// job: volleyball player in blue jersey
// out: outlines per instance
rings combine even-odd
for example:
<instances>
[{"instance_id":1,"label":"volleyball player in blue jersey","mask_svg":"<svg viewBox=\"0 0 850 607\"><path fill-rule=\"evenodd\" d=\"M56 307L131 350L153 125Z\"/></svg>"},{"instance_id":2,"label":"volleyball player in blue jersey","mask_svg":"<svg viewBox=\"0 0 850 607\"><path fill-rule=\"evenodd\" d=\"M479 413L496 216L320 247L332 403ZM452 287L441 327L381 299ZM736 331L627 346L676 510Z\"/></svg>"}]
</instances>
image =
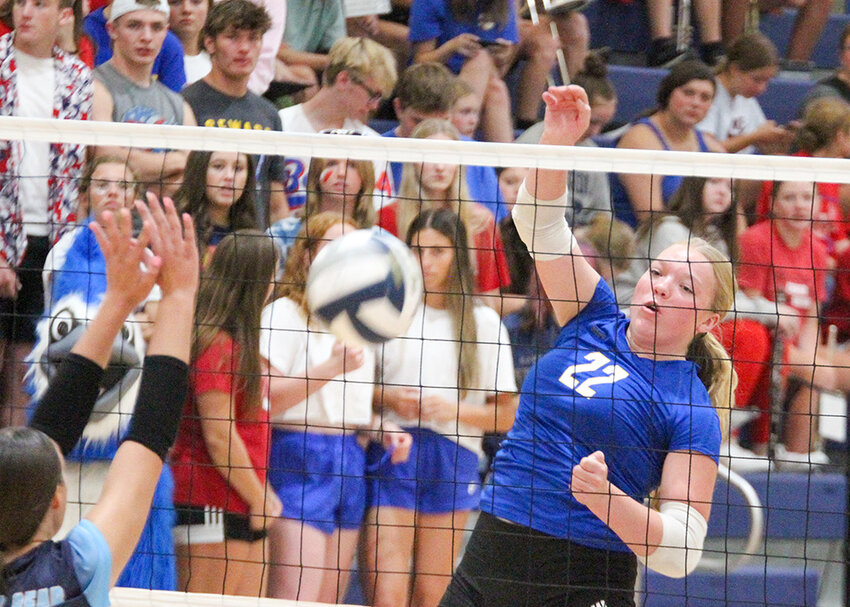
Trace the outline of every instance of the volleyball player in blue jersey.
<instances>
[{"instance_id":1,"label":"volleyball player in blue jersey","mask_svg":"<svg viewBox=\"0 0 850 607\"><path fill-rule=\"evenodd\" d=\"M105 213L101 224L92 224L106 261L107 288L98 312L56 374L38 406L29 427L0 429L0 607L25 605L40 606L103 607L109 604L108 593L132 554L146 520L163 461L174 440L186 396L195 294L197 287L199 263L192 222L187 214L181 222L170 200L165 201L165 212L153 196L148 207L137 202L145 226L137 239L132 236L131 212ZM128 314L147 297L155 282L160 286L163 296L145 359L144 372L129 431L112 462L101 497L88 514L61 542L50 541L63 522L67 492L62 478L63 456L74 447L89 419L118 334ZM155 255L145 247L150 242Z\"/></svg>"},{"instance_id":2,"label":"volleyball player in blue jersey","mask_svg":"<svg viewBox=\"0 0 850 607\"><path fill-rule=\"evenodd\" d=\"M698 239L666 249L638 282L628 318L619 312L612 292L582 256L563 217L567 203L565 171L540 170L528 176L513 212L518 231L534 256L537 271L562 329L554 349L542 357L526 378L514 426L495 458L492 480L482 494L480 518L441 606L564 606L577 607L633 605L637 558L664 575L682 577L692 570L699 560L710 512L722 427L735 383L728 357L711 332L733 304L732 264L711 246ZM587 128L590 110L583 88L571 86L550 89L544 96L546 104L545 130L540 143L571 146ZM659 511L644 504L652 491L658 496Z\"/></svg>"}]
</instances>

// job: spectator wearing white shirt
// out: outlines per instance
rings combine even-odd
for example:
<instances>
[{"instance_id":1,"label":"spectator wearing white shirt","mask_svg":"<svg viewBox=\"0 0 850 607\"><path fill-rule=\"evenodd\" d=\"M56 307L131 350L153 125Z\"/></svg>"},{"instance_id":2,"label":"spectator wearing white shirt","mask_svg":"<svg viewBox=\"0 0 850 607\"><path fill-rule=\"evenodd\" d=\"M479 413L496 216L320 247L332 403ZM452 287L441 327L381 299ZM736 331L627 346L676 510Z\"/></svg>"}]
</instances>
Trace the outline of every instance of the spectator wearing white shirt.
<instances>
[{"instance_id":1,"label":"spectator wearing white shirt","mask_svg":"<svg viewBox=\"0 0 850 607\"><path fill-rule=\"evenodd\" d=\"M760 33L752 33L740 37L730 46L727 56L721 64L716 77L716 93L709 112L697 128L713 135L729 153L739 152L752 153L759 151L765 153L786 151L793 137L793 132L767 119L756 98L766 91L769 82L777 73L779 60L777 49L769 39Z\"/></svg>"}]
</instances>

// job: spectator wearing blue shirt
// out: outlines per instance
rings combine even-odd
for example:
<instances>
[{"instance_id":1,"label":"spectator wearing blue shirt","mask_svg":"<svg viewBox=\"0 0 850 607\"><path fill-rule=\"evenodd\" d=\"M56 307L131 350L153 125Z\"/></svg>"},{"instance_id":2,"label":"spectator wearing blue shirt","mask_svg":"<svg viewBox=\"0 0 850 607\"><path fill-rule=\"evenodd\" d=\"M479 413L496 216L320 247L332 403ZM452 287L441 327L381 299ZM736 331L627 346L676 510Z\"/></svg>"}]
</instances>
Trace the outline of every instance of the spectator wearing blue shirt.
<instances>
[{"instance_id":1,"label":"spectator wearing blue shirt","mask_svg":"<svg viewBox=\"0 0 850 607\"><path fill-rule=\"evenodd\" d=\"M410 33L415 63L433 61L444 63L461 78L469 82L475 92L483 101L482 129L484 140L508 143L514 139L509 92L502 78L511 63L519 37L515 12L510 0L499 0L489 3L464 3L445 0L414 0L411 7Z\"/></svg>"},{"instance_id":2,"label":"spectator wearing blue shirt","mask_svg":"<svg viewBox=\"0 0 850 607\"><path fill-rule=\"evenodd\" d=\"M399 123L397 127L384 133L383 137L411 137L413 131L419 123L430 118L449 119L452 107L455 101L457 80L444 65L434 62L426 62L412 65L402 72L396 86L393 106ZM498 180L494 167L476 166L466 166L464 170L471 198L486 207L492 212L498 224L508 213L498 186ZM391 162L392 196L396 196L401 182L403 162ZM461 137L468 141L470 137Z\"/></svg>"}]
</instances>

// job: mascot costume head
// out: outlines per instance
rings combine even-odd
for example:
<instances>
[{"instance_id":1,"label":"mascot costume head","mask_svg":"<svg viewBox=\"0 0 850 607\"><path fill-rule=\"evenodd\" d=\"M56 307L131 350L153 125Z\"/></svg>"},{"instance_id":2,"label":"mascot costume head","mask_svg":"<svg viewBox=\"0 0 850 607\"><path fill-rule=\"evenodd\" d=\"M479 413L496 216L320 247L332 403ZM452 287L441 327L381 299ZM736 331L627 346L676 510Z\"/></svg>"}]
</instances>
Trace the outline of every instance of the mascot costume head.
<instances>
[{"instance_id":1,"label":"mascot costume head","mask_svg":"<svg viewBox=\"0 0 850 607\"><path fill-rule=\"evenodd\" d=\"M58 365L69 352L98 308L106 289L105 261L92 231L85 225L63 236L51 252L45 267L45 315L38 327L36 344L30 356L29 386L35 403L45 390ZM128 427L138 392L145 346L140 324L131 316L114 342L110 361L102 380L101 393L80 441L69 457L67 467L68 506L61 535L74 526L99 497L108 467ZM173 483L169 467L165 466L156 491L147 524L134 554L118 581L117 586L171 590L176 589L176 567L172 535L174 517L172 501Z\"/></svg>"}]
</instances>

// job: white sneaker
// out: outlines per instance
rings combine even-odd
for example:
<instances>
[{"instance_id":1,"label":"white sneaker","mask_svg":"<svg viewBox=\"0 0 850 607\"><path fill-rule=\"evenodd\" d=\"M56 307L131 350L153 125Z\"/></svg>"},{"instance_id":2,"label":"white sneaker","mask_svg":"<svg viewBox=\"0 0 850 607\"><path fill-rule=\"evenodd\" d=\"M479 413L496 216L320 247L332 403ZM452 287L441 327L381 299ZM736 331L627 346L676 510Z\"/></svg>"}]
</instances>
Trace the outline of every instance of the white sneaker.
<instances>
[{"instance_id":1,"label":"white sneaker","mask_svg":"<svg viewBox=\"0 0 850 607\"><path fill-rule=\"evenodd\" d=\"M720 454L720 458L721 462L734 471L741 474L763 472L768 472L771 468L771 461L765 456L759 455L749 450L742 447L735 441L730 441L721 445Z\"/></svg>"},{"instance_id":2,"label":"white sneaker","mask_svg":"<svg viewBox=\"0 0 850 607\"><path fill-rule=\"evenodd\" d=\"M797 472L810 472L818 470L819 467L830 465L829 457L821 450L817 450L807 453L792 452L787 450L783 444L777 444L775 450L775 456L776 464L782 471Z\"/></svg>"}]
</instances>

